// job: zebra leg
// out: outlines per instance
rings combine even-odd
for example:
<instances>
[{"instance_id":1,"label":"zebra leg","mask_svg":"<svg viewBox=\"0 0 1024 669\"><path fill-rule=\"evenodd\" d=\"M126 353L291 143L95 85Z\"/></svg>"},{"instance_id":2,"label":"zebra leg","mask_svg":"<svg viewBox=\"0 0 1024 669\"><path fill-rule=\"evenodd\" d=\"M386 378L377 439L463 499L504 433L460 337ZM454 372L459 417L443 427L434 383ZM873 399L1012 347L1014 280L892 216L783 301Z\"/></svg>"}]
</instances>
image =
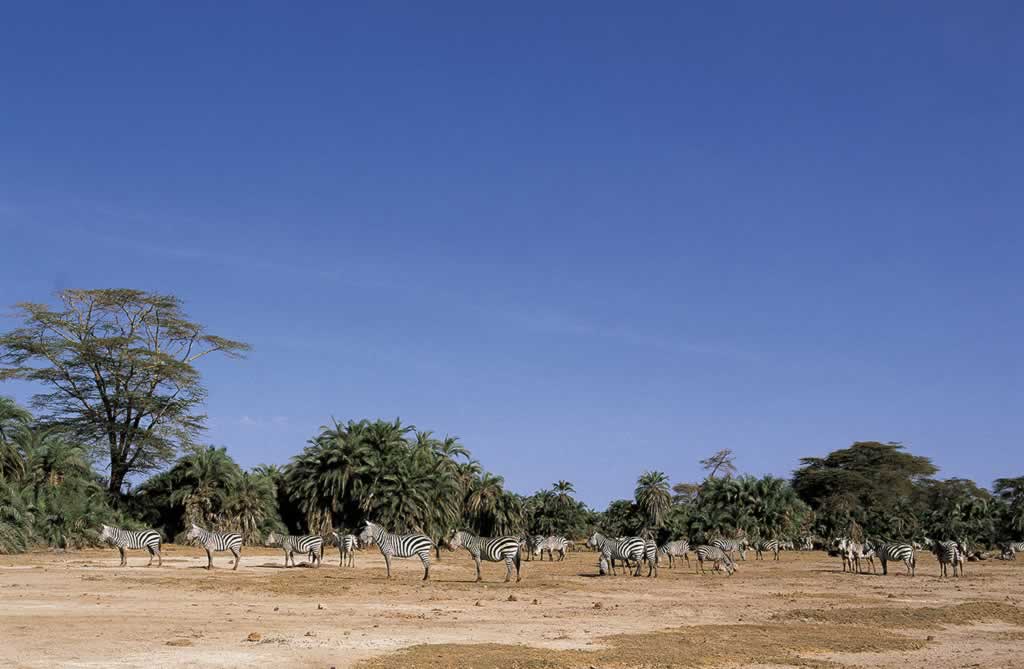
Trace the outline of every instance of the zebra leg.
<instances>
[{"instance_id":1,"label":"zebra leg","mask_svg":"<svg viewBox=\"0 0 1024 669\"><path fill-rule=\"evenodd\" d=\"M126 566L126 553L123 547L118 547L120 555L120 562L119 566Z\"/></svg>"},{"instance_id":2,"label":"zebra leg","mask_svg":"<svg viewBox=\"0 0 1024 669\"><path fill-rule=\"evenodd\" d=\"M638 559L636 563L636 567L633 576L636 577L640 576L641 569L643 561L642 559Z\"/></svg>"},{"instance_id":3,"label":"zebra leg","mask_svg":"<svg viewBox=\"0 0 1024 669\"><path fill-rule=\"evenodd\" d=\"M426 581L429 580L430 574L430 567L429 550L420 555L420 557L424 567L424 575L422 580ZM479 573L479 563L478 565L478 575Z\"/></svg>"},{"instance_id":4,"label":"zebra leg","mask_svg":"<svg viewBox=\"0 0 1024 669\"><path fill-rule=\"evenodd\" d=\"M386 565L387 577L385 578L389 579L391 578L390 569L390 556L385 553L384 556Z\"/></svg>"},{"instance_id":5,"label":"zebra leg","mask_svg":"<svg viewBox=\"0 0 1024 669\"><path fill-rule=\"evenodd\" d=\"M505 558L506 568L506 577L504 582L507 583L511 581L511 577L513 569L513 560L512 556L508 556Z\"/></svg>"},{"instance_id":6,"label":"zebra leg","mask_svg":"<svg viewBox=\"0 0 1024 669\"><path fill-rule=\"evenodd\" d=\"M240 549L230 549L234 557L234 564L233 571L237 571L239 565L240 559Z\"/></svg>"},{"instance_id":7,"label":"zebra leg","mask_svg":"<svg viewBox=\"0 0 1024 669\"><path fill-rule=\"evenodd\" d=\"M521 581L521 571L522 567L521 560L521 555L518 549L515 554L514 561L516 572L516 581L517 583Z\"/></svg>"},{"instance_id":8,"label":"zebra leg","mask_svg":"<svg viewBox=\"0 0 1024 669\"><path fill-rule=\"evenodd\" d=\"M882 569L882 575L885 576L887 575L887 560L884 558L880 558L880 561Z\"/></svg>"},{"instance_id":9,"label":"zebra leg","mask_svg":"<svg viewBox=\"0 0 1024 669\"><path fill-rule=\"evenodd\" d=\"M564 560L566 556L566 552L564 548L563 548L561 549L560 550L560 556L559 561L564 561Z\"/></svg>"},{"instance_id":10,"label":"zebra leg","mask_svg":"<svg viewBox=\"0 0 1024 669\"><path fill-rule=\"evenodd\" d=\"M212 557L212 553L209 548L206 548L206 550L208 558L208 563L206 567L207 570L211 570L213 567Z\"/></svg>"},{"instance_id":11,"label":"zebra leg","mask_svg":"<svg viewBox=\"0 0 1024 669\"><path fill-rule=\"evenodd\" d=\"M476 582L481 582L482 578L481 571L481 560L479 556L475 556L476 576Z\"/></svg>"}]
</instances>

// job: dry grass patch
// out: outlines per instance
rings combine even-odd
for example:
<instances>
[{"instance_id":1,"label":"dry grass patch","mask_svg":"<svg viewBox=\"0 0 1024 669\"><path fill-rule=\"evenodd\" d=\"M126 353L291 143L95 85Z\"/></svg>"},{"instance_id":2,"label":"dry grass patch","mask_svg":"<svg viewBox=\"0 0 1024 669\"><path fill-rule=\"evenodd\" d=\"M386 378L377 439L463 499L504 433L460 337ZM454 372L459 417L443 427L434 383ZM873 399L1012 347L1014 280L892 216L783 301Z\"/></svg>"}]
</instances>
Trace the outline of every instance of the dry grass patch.
<instances>
[{"instance_id":1,"label":"dry grass patch","mask_svg":"<svg viewBox=\"0 0 1024 669\"><path fill-rule=\"evenodd\" d=\"M1024 626L1024 609L1007 604L995 602L969 602L950 606L938 607L918 607L910 608L882 607L843 608L827 610L797 610L781 614L776 618L839 624L843 625L858 624L881 625L887 627L922 628L937 627L943 625L960 625L993 620L1015 625Z\"/></svg>"},{"instance_id":2,"label":"dry grass patch","mask_svg":"<svg viewBox=\"0 0 1024 669\"><path fill-rule=\"evenodd\" d=\"M779 664L790 666L829 667L831 663L806 656L821 653L899 652L920 649L926 644L923 640L880 634L875 630L858 626L848 627L826 624L790 623L769 625L704 625L683 627L654 633L617 635L603 639L606 647L596 650L550 650L521 645L484 644L429 644L413 646L397 653L366 662L362 666L368 669L397 666L409 669L437 669L441 667L458 667L462 669L536 669L585 667L620 668L688 667L719 666L736 663Z\"/></svg>"}]
</instances>

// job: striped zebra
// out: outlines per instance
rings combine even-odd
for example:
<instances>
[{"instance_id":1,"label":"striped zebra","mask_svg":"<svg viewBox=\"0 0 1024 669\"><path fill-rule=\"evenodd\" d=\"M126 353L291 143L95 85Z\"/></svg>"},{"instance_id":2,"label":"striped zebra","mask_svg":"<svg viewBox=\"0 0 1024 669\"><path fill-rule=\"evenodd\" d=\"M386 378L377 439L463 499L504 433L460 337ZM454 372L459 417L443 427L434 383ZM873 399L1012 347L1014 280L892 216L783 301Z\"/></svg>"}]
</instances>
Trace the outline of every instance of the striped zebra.
<instances>
[{"instance_id":1,"label":"striped zebra","mask_svg":"<svg viewBox=\"0 0 1024 669\"><path fill-rule=\"evenodd\" d=\"M354 567L354 551L359 545L358 539L355 535L349 534L342 534L333 530L332 535L339 549L339 567L347 566Z\"/></svg>"},{"instance_id":2,"label":"striped zebra","mask_svg":"<svg viewBox=\"0 0 1024 669\"><path fill-rule=\"evenodd\" d=\"M234 557L234 565L233 570L237 570L239 565L241 549L243 542L241 535L233 533L217 533L209 532L193 523L186 537L190 541L195 541L206 550L208 558L207 571L213 568L212 552L230 551Z\"/></svg>"},{"instance_id":3,"label":"striped zebra","mask_svg":"<svg viewBox=\"0 0 1024 669\"><path fill-rule=\"evenodd\" d=\"M769 552L773 554L775 562L780 559L779 554L783 544L778 539L770 539L768 540L756 541L753 545L756 560L763 560L763 553Z\"/></svg>"},{"instance_id":4,"label":"striped zebra","mask_svg":"<svg viewBox=\"0 0 1024 669\"><path fill-rule=\"evenodd\" d=\"M538 543L534 543L533 552L534 556L539 555L542 562L544 550L548 551L549 559L554 562L553 552L560 552L559 562L564 560L568 544L567 538L559 536L550 536L542 538Z\"/></svg>"},{"instance_id":5,"label":"striped zebra","mask_svg":"<svg viewBox=\"0 0 1024 669\"><path fill-rule=\"evenodd\" d=\"M734 555L738 552L741 560L745 561L746 550L749 545L746 539L730 539L718 538L713 540L710 545L720 548L724 552L729 555L732 560L736 559Z\"/></svg>"},{"instance_id":6,"label":"striped zebra","mask_svg":"<svg viewBox=\"0 0 1024 669\"><path fill-rule=\"evenodd\" d=\"M101 531L100 538L118 548L120 555L120 566L127 566L126 549L147 549L150 555L150 559L146 566L151 566L154 555L158 560L158 567L162 566L161 547L161 537L154 529L130 530L108 526L104 524Z\"/></svg>"},{"instance_id":7,"label":"striped zebra","mask_svg":"<svg viewBox=\"0 0 1024 669\"><path fill-rule=\"evenodd\" d=\"M587 545L601 552L601 563L610 563L612 574L616 575L614 560L617 559L625 561L628 569L630 560L635 560L637 564L633 576L639 576L642 561L646 553L646 541L638 537L627 537L619 539L610 539L599 533L595 532L588 541ZM602 566L602 575L605 571Z\"/></svg>"},{"instance_id":8,"label":"striped zebra","mask_svg":"<svg viewBox=\"0 0 1024 669\"><path fill-rule=\"evenodd\" d=\"M710 562L714 563L714 571L720 571L724 567L729 577L736 570L736 566L734 562L727 553L722 548L712 545L700 545L695 548L694 552L697 559L698 566L696 568L702 575L705 574L704 566L704 562Z\"/></svg>"},{"instance_id":9,"label":"striped zebra","mask_svg":"<svg viewBox=\"0 0 1024 669\"><path fill-rule=\"evenodd\" d=\"M505 536L494 538L487 538L479 537L467 531L455 531L447 542L448 547L454 551L461 547L466 549L474 559L477 573L476 582L481 582L481 560L496 562L504 561L506 565L506 577L504 582L509 583L514 570L516 575L516 582L521 581L521 556L518 538L513 536Z\"/></svg>"},{"instance_id":10,"label":"striped zebra","mask_svg":"<svg viewBox=\"0 0 1024 669\"><path fill-rule=\"evenodd\" d=\"M836 546L842 560L844 572L848 570L852 573L862 573L861 560L865 560L871 567L872 573L875 573L874 559L876 552L870 543L866 542L862 543L853 541L852 539L845 538L837 540Z\"/></svg>"},{"instance_id":11,"label":"striped zebra","mask_svg":"<svg viewBox=\"0 0 1024 669\"><path fill-rule=\"evenodd\" d=\"M684 558L689 567L689 559L688 555L690 550L690 546L688 540L683 539L679 540L673 541L664 544L658 551L667 557L670 569L674 567L674 559L678 557Z\"/></svg>"},{"instance_id":12,"label":"striped zebra","mask_svg":"<svg viewBox=\"0 0 1024 669\"><path fill-rule=\"evenodd\" d=\"M280 546L285 554L285 567L289 567L289 557L291 561L291 566L296 566L294 558L295 553L307 555L314 567L319 568L323 555L323 537L316 535L289 535L271 532L265 542L266 546Z\"/></svg>"},{"instance_id":13,"label":"striped zebra","mask_svg":"<svg viewBox=\"0 0 1024 669\"><path fill-rule=\"evenodd\" d=\"M883 575L887 575L887 563L890 561L896 562L901 561L905 564L908 574L913 577L916 571L916 556L915 551L912 545L904 543L883 543L875 549L876 554L880 561Z\"/></svg>"},{"instance_id":14,"label":"striped zebra","mask_svg":"<svg viewBox=\"0 0 1024 669\"><path fill-rule=\"evenodd\" d=\"M1010 542L1003 545L1001 555L1002 558L1008 560L1016 560L1016 553L1024 552L1024 542Z\"/></svg>"},{"instance_id":15,"label":"striped zebra","mask_svg":"<svg viewBox=\"0 0 1024 669\"><path fill-rule=\"evenodd\" d=\"M953 577L960 577L963 573L963 563L965 559L965 553L963 552L959 543L955 541L937 541L932 544L932 550L940 564L940 579L948 577L948 570L951 565Z\"/></svg>"},{"instance_id":16,"label":"striped zebra","mask_svg":"<svg viewBox=\"0 0 1024 669\"><path fill-rule=\"evenodd\" d=\"M377 545L385 560L387 571L387 578L391 579L390 566L392 557L405 558L416 556L420 558L424 568L423 580L429 580L430 564L430 551L435 546L427 536L420 534L401 535L389 533L380 525L367 521L367 526L359 538L361 543L366 543L370 538Z\"/></svg>"},{"instance_id":17,"label":"striped zebra","mask_svg":"<svg viewBox=\"0 0 1024 669\"><path fill-rule=\"evenodd\" d=\"M647 576L651 578L653 570L653 576L657 579L658 559L659 556L657 543L652 539L647 539L645 542L645 550L644 559L648 565L648 571Z\"/></svg>"}]
</instances>

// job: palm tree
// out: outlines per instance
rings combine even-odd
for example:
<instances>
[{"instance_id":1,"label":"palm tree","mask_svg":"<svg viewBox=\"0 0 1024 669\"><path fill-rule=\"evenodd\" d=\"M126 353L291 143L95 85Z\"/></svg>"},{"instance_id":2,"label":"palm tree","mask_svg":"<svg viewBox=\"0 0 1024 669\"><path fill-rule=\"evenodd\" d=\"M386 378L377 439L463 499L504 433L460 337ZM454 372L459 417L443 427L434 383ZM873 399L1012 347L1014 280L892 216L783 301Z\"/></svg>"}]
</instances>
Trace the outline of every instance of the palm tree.
<instances>
[{"instance_id":1,"label":"palm tree","mask_svg":"<svg viewBox=\"0 0 1024 669\"><path fill-rule=\"evenodd\" d=\"M268 475L256 472L242 472L227 505L227 512L232 526L238 529L247 543L258 543L262 541L261 525L277 517L277 497L274 481Z\"/></svg>"},{"instance_id":2,"label":"palm tree","mask_svg":"<svg viewBox=\"0 0 1024 669\"><path fill-rule=\"evenodd\" d=\"M0 397L0 444L11 439L15 433L21 429L28 427L32 420L31 414L12 400L5 397Z\"/></svg>"},{"instance_id":3,"label":"palm tree","mask_svg":"<svg viewBox=\"0 0 1024 669\"><path fill-rule=\"evenodd\" d=\"M646 517L648 531L662 526L664 517L671 505L671 499L668 476L664 473L659 471L647 471L639 477L635 491L635 499L640 510Z\"/></svg>"},{"instance_id":4,"label":"palm tree","mask_svg":"<svg viewBox=\"0 0 1024 669\"><path fill-rule=\"evenodd\" d=\"M172 504L184 507L184 518L186 525L193 523L216 527L226 520L224 516L227 504L236 489L241 472L238 466L226 452L226 448L211 447L196 449L181 459L171 470L172 479L177 481L177 486L170 498Z\"/></svg>"}]
</instances>

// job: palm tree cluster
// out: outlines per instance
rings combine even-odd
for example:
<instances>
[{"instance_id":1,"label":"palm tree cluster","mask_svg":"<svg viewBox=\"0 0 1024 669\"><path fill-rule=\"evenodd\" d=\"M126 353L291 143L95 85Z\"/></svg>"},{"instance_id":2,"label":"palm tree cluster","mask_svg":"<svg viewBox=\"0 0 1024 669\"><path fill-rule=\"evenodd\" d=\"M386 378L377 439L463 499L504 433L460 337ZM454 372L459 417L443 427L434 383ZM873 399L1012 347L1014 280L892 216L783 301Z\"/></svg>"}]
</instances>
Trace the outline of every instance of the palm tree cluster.
<instances>
[{"instance_id":1,"label":"palm tree cluster","mask_svg":"<svg viewBox=\"0 0 1024 669\"><path fill-rule=\"evenodd\" d=\"M192 522L210 529L240 532L247 543L260 543L270 531L327 533L333 529L355 531L370 519L396 531L423 532L440 545L453 529L468 529L481 536L528 533L582 538L598 528L609 536L642 535L662 541L682 536L702 543L718 536L792 540L814 535L824 538L849 534L851 528L873 538L907 540L955 538L988 545L1024 537L1024 477L998 479L990 492L964 479L937 480L930 460L906 452L899 444L859 443L821 458L805 458L790 481L771 476L734 476L733 452L724 449L703 462L709 473L702 482L671 482L663 471L646 471L637 479L633 499L616 500L598 514L576 499L573 483L563 480L526 498L506 490L502 477L484 470L455 436L439 437L396 420L334 422L324 427L284 466L265 465L244 471L222 447L189 448L164 471L154 475L126 494L111 497L103 476L94 470L88 451L57 426L42 426L17 404L0 398L0 552L22 551L37 545L73 547L97 543L100 523L154 527L168 539L179 539Z\"/></svg>"}]
</instances>

